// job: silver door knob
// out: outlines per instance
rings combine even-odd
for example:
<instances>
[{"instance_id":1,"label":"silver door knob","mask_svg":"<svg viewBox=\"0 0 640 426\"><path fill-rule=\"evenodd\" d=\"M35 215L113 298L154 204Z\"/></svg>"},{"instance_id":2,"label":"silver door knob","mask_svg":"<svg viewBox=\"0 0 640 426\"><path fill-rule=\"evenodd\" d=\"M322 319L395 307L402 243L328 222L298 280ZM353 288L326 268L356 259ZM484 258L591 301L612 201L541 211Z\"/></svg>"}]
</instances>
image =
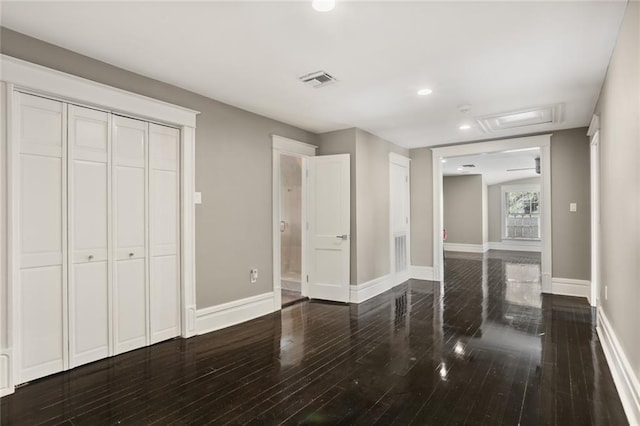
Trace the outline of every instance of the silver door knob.
<instances>
[{"instance_id":1,"label":"silver door knob","mask_svg":"<svg viewBox=\"0 0 640 426\"><path fill-rule=\"evenodd\" d=\"M348 235L347 234L343 234L342 235L338 235L335 237L343 240L347 240L348 239Z\"/></svg>"},{"instance_id":2,"label":"silver door knob","mask_svg":"<svg viewBox=\"0 0 640 426\"><path fill-rule=\"evenodd\" d=\"M88 258L89 261L93 260L94 256L93 255L89 255Z\"/></svg>"}]
</instances>

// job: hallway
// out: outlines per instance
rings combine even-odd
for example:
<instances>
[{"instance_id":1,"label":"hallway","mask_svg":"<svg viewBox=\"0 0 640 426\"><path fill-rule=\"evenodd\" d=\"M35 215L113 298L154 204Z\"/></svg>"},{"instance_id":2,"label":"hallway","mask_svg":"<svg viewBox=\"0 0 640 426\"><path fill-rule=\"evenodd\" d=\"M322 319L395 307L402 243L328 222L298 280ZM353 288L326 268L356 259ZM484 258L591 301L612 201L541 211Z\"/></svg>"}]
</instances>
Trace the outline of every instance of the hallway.
<instances>
[{"instance_id":1,"label":"hallway","mask_svg":"<svg viewBox=\"0 0 640 426\"><path fill-rule=\"evenodd\" d=\"M411 280L359 305L346 305L305 302L243 324L190 339L172 340L78 368L31 383L2 399L0 423L10 425L33 424L177 423L336 424L492 424L623 425L627 422L594 329L595 315L585 300L540 294L538 253L489 251L486 255L447 253L445 288L434 282Z\"/></svg>"}]
</instances>

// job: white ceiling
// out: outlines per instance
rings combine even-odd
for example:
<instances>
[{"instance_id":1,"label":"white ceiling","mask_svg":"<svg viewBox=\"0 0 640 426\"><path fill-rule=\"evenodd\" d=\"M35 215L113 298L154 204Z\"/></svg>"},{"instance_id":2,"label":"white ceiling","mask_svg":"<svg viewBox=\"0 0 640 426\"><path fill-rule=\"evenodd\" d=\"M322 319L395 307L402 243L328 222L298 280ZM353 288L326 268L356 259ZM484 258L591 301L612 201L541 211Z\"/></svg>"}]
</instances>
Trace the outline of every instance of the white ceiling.
<instances>
[{"instance_id":1,"label":"white ceiling","mask_svg":"<svg viewBox=\"0 0 640 426\"><path fill-rule=\"evenodd\" d=\"M9 28L127 69L317 133L357 126L402 146L410 148L584 126L588 124L600 89L625 8L625 1L504 2L348 2L338 0L334 11L327 13L314 12L308 0L281 2L12 2L2 1L1 24ZM477 125L464 132L457 128L463 122L473 122L473 117L556 103L563 103L563 121L487 135ZM299 82L297 76L322 69L334 75L340 82L316 90ZM426 86L434 90L430 96L418 97L415 91ZM460 104L473 105L468 115L457 110Z\"/></svg>"},{"instance_id":2,"label":"white ceiling","mask_svg":"<svg viewBox=\"0 0 640 426\"><path fill-rule=\"evenodd\" d=\"M528 178L539 177L535 170L529 170L507 171L510 169L516 169L531 168L535 167L535 158L540 158L540 148L535 148L530 150L514 152L495 152L477 155L452 157L446 158L446 162L442 164L443 175L448 176L452 176L470 174L482 174L485 182L490 185L516 180ZM472 168L463 168L462 165L469 165L470 163L476 166Z\"/></svg>"}]
</instances>

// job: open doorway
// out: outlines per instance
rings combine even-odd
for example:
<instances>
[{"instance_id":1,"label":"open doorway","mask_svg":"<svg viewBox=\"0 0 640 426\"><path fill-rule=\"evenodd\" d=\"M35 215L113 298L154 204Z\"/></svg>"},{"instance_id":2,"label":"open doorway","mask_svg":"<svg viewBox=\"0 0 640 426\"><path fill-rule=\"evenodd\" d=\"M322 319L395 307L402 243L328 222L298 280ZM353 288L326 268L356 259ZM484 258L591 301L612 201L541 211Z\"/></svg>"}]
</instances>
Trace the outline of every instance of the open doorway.
<instances>
[{"instance_id":1,"label":"open doorway","mask_svg":"<svg viewBox=\"0 0 640 426\"><path fill-rule=\"evenodd\" d=\"M281 281L281 303L283 307L305 299L302 293L302 200L303 158L289 155L280 154L280 259Z\"/></svg>"},{"instance_id":2,"label":"open doorway","mask_svg":"<svg viewBox=\"0 0 640 426\"><path fill-rule=\"evenodd\" d=\"M446 228L447 241L434 237L434 274L437 280L444 280L444 262L445 252L468 252L483 253L491 249L500 250L541 252L541 270L542 292L552 293L551 272L551 224L550 135L537 136L439 148L433 149L434 191L434 235L441 235ZM445 194L455 189L459 195Z\"/></svg>"}]
</instances>

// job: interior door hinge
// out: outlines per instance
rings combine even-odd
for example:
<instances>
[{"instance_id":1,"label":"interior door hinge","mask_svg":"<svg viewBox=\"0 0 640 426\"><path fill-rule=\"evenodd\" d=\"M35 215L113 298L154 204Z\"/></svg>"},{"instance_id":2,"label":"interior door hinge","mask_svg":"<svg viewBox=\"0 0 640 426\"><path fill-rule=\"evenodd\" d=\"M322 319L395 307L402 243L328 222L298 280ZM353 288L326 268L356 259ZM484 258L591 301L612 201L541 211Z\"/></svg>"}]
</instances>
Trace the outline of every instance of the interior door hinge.
<instances>
[{"instance_id":1,"label":"interior door hinge","mask_svg":"<svg viewBox=\"0 0 640 426\"><path fill-rule=\"evenodd\" d=\"M306 275L306 280L308 284L309 281L309 277L310 276Z\"/></svg>"}]
</instances>

